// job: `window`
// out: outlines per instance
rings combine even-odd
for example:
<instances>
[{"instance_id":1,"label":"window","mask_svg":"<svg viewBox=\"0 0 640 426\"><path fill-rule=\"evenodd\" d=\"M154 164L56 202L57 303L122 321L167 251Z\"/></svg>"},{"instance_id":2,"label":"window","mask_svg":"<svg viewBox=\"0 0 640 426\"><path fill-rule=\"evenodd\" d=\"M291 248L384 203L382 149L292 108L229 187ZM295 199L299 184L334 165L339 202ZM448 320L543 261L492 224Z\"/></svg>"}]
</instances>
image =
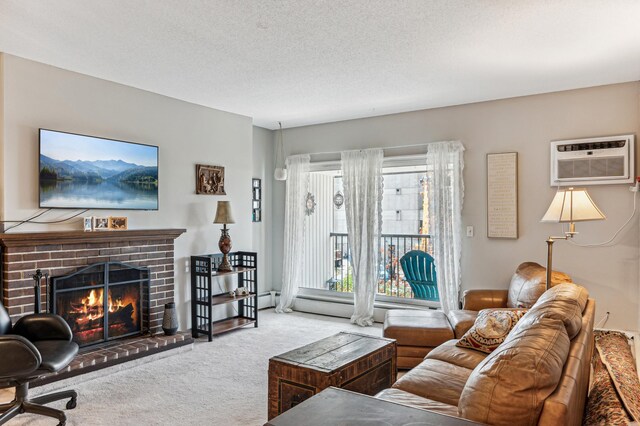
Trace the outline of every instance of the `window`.
<instances>
[{"instance_id":1,"label":"window","mask_svg":"<svg viewBox=\"0 0 640 426\"><path fill-rule=\"evenodd\" d=\"M383 170L384 188L382 204L383 224L379 248L378 281L378 294L396 298L413 299L411 288L405 279L398 260L409 250L422 250L430 253L427 191L428 183L426 166L404 166L400 167L387 167ZM317 203L315 212L309 215L306 227L307 241L305 255L305 269L302 287L338 292L353 292L353 285L346 225L346 218L341 175L339 171L311 172L310 183L310 190Z\"/></svg>"}]
</instances>

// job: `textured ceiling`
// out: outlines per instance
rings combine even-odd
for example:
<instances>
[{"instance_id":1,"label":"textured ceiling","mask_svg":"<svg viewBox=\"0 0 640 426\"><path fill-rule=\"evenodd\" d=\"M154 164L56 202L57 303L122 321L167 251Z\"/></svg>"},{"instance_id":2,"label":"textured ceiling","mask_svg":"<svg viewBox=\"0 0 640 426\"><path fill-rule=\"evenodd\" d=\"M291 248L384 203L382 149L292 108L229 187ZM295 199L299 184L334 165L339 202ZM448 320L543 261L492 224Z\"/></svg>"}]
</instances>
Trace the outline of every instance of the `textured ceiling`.
<instances>
[{"instance_id":1,"label":"textured ceiling","mask_svg":"<svg viewBox=\"0 0 640 426\"><path fill-rule=\"evenodd\" d=\"M0 0L0 51L207 106L252 117L256 125L275 129L279 120L288 127L635 80L640 80L640 0L427 0L405 1L383 0L300 0L296 1L236 0L54 0Z\"/></svg>"}]
</instances>

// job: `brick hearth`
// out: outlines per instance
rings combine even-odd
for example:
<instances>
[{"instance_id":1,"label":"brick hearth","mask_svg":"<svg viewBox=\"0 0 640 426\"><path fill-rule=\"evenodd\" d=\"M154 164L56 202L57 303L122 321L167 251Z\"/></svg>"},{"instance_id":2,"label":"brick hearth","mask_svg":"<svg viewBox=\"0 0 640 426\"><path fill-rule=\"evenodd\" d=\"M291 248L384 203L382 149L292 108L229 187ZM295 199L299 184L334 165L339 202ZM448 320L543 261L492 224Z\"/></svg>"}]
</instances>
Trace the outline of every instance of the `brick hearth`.
<instances>
[{"instance_id":1,"label":"brick hearth","mask_svg":"<svg viewBox=\"0 0 640 426\"><path fill-rule=\"evenodd\" d=\"M109 367L136 359L185 346L194 345L190 332L182 332L172 336L159 335L151 336L139 336L96 345L82 349L69 366L56 373L50 373L30 383L32 387L38 386L86 373Z\"/></svg>"},{"instance_id":2,"label":"brick hearth","mask_svg":"<svg viewBox=\"0 0 640 426\"><path fill-rule=\"evenodd\" d=\"M126 263L135 266L141 266L150 268L150 295L151 303L150 322L151 330L155 333L161 332L161 327L164 304L174 300L174 240L183 233L184 229L83 232L13 233L0 235L0 244L2 248L2 301L13 320L33 312L34 293L32 276L38 268L44 273L49 273L50 277L64 275L94 263L114 261ZM48 291L43 280L41 306L41 312L47 312L46 297Z\"/></svg>"}]
</instances>

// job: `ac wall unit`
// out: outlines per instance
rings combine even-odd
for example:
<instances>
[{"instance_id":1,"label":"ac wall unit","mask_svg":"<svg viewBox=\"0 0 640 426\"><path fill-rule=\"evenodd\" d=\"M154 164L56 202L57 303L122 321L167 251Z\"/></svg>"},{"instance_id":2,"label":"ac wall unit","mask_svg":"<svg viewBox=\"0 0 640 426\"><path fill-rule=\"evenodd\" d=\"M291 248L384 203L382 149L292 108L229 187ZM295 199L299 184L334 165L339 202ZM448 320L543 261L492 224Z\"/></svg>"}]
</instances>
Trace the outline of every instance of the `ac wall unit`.
<instances>
[{"instance_id":1,"label":"ac wall unit","mask_svg":"<svg viewBox=\"0 0 640 426\"><path fill-rule=\"evenodd\" d=\"M551 142L551 171L550 180L551 186L558 186L614 184L633 183L635 179L635 172L634 135L623 135L617 136L557 141Z\"/></svg>"}]
</instances>

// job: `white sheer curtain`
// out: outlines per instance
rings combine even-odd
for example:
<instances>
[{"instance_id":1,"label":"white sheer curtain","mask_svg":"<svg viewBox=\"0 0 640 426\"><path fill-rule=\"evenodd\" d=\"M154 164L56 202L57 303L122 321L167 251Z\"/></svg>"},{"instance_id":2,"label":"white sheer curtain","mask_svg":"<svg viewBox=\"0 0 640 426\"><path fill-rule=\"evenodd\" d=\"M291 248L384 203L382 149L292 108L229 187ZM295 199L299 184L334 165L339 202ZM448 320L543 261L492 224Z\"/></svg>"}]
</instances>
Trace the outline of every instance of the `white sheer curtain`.
<instances>
[{"instance_id":1,"label":"white sheer curtain","mask_svg":"<svg viewBox=\"0 0 640 426\"><path fill-rule=\"evenodd\" d=\"M359 151L346 151L341 153L346 219L354 286L354 312L351 318L351 322L363 326L369 326L373 324L374 303L377 285L377 270L379 241L382 222L382 210L381 206L383 185L382 172L383 151L379 149L370 149Z\"/></svg>"},{"instance_id":2,"label":"white sheer curtain","mask_svg":"<svg viewBox=\"0 0 640 426\"><path fill-rule=\"evenodd\" d=\"M445 312L458 309L459 291L461 282L460 261L461 256L462 224L461 216L464 194L463 170L464 166L463 153L465 148L460 141L449 141L427 144L427 169L433 171L429 184L428 192L430 231L437 274L438 287L442 308Z\"/></svg>"},{"instance_id":3,"label":"white sheer curtain","mask_svg":"<svg viewBox=\"0 0 640 426\"><path fill-rule=\"evenodd\" d=\"M288 156L286 164L288 174L286 185L285 221L284 234L283 281L279 305L275 308L277 313L292 312L291 308L296 297L304 266L304 252L305 198L309 188L309 180L310 156L306 155Z\"/></svg>"}]
</instances>

